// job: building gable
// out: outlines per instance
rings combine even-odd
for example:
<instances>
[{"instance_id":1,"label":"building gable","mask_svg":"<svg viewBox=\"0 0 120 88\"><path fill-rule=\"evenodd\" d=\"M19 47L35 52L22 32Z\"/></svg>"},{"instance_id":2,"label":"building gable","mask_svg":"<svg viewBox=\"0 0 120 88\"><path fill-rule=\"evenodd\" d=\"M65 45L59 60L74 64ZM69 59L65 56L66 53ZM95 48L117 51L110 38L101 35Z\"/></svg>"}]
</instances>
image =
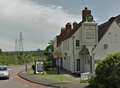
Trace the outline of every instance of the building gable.
<instances>
[{"instance_id":1,"label":"building gable","mask_svg":"<svg viewBox=\"0 0 120 88\"><path fill-rule=\"evenodd\" d=\"M115 17L112 17L106 22L98 26L98 41L100 41L105 34L109 29L109 28L113 22L114 21L116 21L117 24L120 24L120 15L119 15Z\"/></svg>"},{"instance_id":2,"label":"building gable","mask_svg":"<svg viewBox=\"0 0 120 88\"><path fill-rule=\"evenodd\" d=\"M76 22L72 23L74 24L72 25L69 23L66 24L65 28L63 28L62 27L61 32L57 37L57 46L60 46L62 42L63 41L71 37L72 37L73 34L81 27L83 22L93 22L94 20L92 15L91 14L91 10L89 10L86 6L84 10L82 10L82 21L81 22L77 24ZM73 29L72 27L73 25Z\"/></svg>"},{"instance_id":3,"label":"building gable","mask_svg":"<svg viewBox=\"0 0 120 88\"><path fill-rule=\"evenodd\" d=\"M119 27L117 22L115 21L113 21L109 26L109 27L99 42L97 46L94 51L95 55L95 59L103 59L109 54L115 53L116 52L120 52L120 38L119 40L120 36L120 27Z\"/></svg>"}]
</instances>

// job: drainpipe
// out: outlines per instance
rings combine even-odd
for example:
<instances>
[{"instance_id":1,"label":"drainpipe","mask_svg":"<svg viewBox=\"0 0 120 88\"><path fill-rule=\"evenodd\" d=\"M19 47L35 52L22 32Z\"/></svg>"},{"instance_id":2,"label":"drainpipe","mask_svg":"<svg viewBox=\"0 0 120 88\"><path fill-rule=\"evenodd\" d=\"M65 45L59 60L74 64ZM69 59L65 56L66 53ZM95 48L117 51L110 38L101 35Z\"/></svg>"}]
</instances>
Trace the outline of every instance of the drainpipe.
<instances>
[{"instance_id":1,"label":"drainpipe","mask_svg":"<svg viewBox=\"0 0 120 88\"><path fill-rule=\"evenodd\" d=\"M74 46L74 40L75 36L72 36L73 48L73 54L74 66L74 74L75 72L75 57Z\"/></svg>"},{"instance_id":2,"label":"drainpipe","mask_svg":"<svg viewBox=\"0 0 120 88\"><path fill-rule=\"evenodd\" d=\"M91 66L92 64L91 68L92 66L91 71L93 75L95 72L95 65L94 58L95 54L93 52L92 54L92 59Z\"/></svg>"}]
</instances>

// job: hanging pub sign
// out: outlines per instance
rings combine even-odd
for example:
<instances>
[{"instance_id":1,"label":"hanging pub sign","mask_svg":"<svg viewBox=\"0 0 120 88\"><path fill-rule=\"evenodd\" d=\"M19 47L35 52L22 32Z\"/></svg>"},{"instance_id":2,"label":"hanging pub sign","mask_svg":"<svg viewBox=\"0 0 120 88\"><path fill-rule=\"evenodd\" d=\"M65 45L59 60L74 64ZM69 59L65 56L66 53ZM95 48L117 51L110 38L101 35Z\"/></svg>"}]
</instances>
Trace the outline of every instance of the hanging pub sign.
<instances>
[{"instance_id":1,"label":"hanging pub sign","mask_svg":"<svg viewBox=\"0 0 120 88\"><path fill-rule=\"evenodd\" d=\"M81 43L84 45L96 45L97 41L97 35L98 37L97 32L97 24L93 22L94 23L90 22L86 22L82 24L81 37Z\"/></svg>"}]
</instances>

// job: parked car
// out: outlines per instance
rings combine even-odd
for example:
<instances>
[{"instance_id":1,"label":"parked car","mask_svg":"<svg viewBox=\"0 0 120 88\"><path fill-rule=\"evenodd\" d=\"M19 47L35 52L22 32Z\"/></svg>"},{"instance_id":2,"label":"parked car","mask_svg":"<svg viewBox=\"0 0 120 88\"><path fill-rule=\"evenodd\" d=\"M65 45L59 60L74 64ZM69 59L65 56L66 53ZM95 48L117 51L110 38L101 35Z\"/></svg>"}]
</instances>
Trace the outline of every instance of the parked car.
<instances>
[{"instance_id":1,"label":"parked car","mask_svg":"<svg viewBox=\"0 0 120 88\"><path fill-rule=\"evenodd\" d=\"M0 78L5 78L9 79L9 74L10 76L8 69L8 67L6 66L0 65Z\"/></svg>"}]
</instances>

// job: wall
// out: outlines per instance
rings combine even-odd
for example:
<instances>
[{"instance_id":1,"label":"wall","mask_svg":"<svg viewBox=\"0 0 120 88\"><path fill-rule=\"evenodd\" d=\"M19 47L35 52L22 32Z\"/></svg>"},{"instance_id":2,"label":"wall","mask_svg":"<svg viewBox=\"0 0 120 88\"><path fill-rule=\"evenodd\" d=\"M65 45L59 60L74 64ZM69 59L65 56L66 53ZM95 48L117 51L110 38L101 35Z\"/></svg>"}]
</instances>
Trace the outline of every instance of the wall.
<instances>
[{"instance_id":1,"label":"wall","mask_svg":"<svg viewBox=\"0 0 120 88\"><path fill-rule=\"evenodd\" d=\"M116 52L120 52L120 28L115 21L111 24L111 25L106 33L100 41L96 48L94 52L95 54L95 60L102 60L109 54L115 53ZM107 45L108 46L105 45L106 43Z\"/></svg>"}]
</instances>

